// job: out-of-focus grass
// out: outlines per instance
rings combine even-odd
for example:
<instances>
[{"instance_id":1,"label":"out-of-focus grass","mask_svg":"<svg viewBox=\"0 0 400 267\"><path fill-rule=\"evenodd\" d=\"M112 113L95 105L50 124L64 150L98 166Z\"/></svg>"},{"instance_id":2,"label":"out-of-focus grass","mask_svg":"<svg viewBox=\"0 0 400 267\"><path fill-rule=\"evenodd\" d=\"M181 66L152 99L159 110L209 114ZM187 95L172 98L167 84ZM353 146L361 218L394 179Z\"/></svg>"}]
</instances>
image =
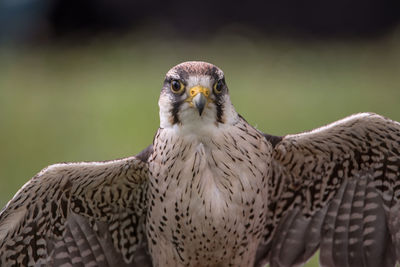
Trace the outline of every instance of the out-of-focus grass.
<instances>
[{"instance_id":1,"label":"out-of-focus grass","mask_svg":"<svg viewBox=\"0 0 400 267\"><path fill-rule=\"evenodd\" d=\"M336 120L350 114L365 111L376 112L400 121L400 37L395 34L381 40L366 42L357 41L351 42L309 43L273 40L262 40L255 42L244 38L230 37L199 42L183 43L179 41L165 42L155 39L142 42L136 40L112 41L103 40L80 46L57 45L19 50L4 49L0 52L0 206L4 205L25 182L42 168L55 162L106 160L135 154L152 142L153 135L158 127L158 96L165 73L172 66L185 60L205 60L216 64L224 69L232 100L236 108L249 122L268 133L280 135L308 130ZM308 266L315 266L318 259L314 258Z\"/></svg>"}]
</instances>

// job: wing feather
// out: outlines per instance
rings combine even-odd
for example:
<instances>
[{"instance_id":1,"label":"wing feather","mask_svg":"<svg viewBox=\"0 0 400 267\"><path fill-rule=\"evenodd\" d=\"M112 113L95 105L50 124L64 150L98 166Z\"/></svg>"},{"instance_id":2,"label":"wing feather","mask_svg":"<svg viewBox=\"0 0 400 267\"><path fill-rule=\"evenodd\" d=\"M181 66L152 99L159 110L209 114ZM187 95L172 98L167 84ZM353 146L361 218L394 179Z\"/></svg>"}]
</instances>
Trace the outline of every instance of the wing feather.
<instances>
[{"instance_id":1,"label":"wing feather","mask_svg":"<svg viewBox=\"0 0 400 267\"><path fill-rule=\"evenodd\" d=\"M258 251L256 267L268 262L273 266L297 266L307 261L319 247L320 251L320 262L322 266L395 266L396 261L400 261L400 198L400 123L372 113L364 113L351 116L342 120L309 132L295 135L288 135L274 145L272 168L273 175L270 180L269 209L265 238Z\"/></svg>"},{"instance_id":2,"label":"wing feather","mask_svg":"<svg viewBox=\"0 0 400 267\"><path fill-rule=\"evenodd\" d=\"M43 170L24 185L0 213L0 266L30 265L69 266L151 266L151 260L147 252L147 246L144 226L147 203L146 199L148 178L147 158L151 151L151 146L137 156L113 161L55 164Z\"/></svg>"}]
</instances>

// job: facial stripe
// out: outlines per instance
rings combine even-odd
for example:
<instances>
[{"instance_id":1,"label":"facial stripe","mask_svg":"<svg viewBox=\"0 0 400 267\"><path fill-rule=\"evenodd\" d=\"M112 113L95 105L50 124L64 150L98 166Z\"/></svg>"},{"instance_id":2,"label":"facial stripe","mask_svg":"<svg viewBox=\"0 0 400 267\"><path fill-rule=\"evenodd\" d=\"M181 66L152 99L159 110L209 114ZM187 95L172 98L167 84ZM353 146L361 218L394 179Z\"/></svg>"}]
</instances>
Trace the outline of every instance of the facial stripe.
<instances>
[{"instance_id":1,"label":"facial stripe","mask_svg":"<svg viewBox=\"0 0 400 267\"><path fill-rule=\"evenodd\" d=\"M174 101L172 105L171 113L172 117L172 122L170 123L175 124L180 123L179 114L180 107L183 103L185 101L179 100L178 101Z\"/></svg>"},{"instance_id":2,"label":"facial stripe","mask_svg":"<svg viewBox=\"0 0 400 267\"><path fill-rule=\"evenodd\" d=\"M223 114L223 108L222 101L221 97L217 97L217 100L215 101L216 109L216 118L217 122L222 123L224 123Z\"/></svg>"}]
</instances>

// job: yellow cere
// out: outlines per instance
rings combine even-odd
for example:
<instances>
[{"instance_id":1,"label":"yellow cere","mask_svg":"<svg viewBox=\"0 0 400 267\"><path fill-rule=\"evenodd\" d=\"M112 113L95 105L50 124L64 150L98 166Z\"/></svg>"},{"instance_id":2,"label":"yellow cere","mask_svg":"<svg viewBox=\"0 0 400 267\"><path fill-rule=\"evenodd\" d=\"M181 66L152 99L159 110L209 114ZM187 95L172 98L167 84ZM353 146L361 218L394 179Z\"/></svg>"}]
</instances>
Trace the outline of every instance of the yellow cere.
<instances>
[{"instance_id":1,"label":"yellow cere","mask_svg":"<svg viewBox=\"0 0 400 267\"><path fill-rule=\"evenodd\" d=\"M192 100L197 94L202 93L207 99L207 103L210 102L212 102L212 99L209 98L210 94L210 89L206 87L200 86L193 86L189 91L189 96L186 100L186 102L189 102L190 106L193 106Z\"/></svg>"},{"instance_id":2,"label":"yellow cere","mask_svg":"<svg viewBox=\"0 0 400 267\"><path fill-rule=\"evenodd\" d=\"M190 96L193 97L197 95L198 93L202 93L208 98L210 94L210 90L208 88L200 86L195 86L190 89Z\"/></svg>"}]
</instances>

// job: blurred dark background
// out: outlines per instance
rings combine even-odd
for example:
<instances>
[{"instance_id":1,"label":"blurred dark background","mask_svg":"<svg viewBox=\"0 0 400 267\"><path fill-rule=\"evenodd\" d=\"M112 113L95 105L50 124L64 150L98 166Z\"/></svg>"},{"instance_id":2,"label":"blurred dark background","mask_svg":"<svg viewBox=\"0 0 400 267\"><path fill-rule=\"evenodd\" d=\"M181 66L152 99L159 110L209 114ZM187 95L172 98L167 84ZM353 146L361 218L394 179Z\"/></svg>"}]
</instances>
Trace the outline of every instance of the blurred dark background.
<instances>
[{"instance_id":1,"label":"blurred dark background","mask_svg":"<svg viewBox=\"0 0 400 267\"><path fill-rule=\"evenodd\" d=\"M151 29L156 31L158 35L175 33L181 37L194 38L215 34L227 29L231 31L242 31L250 29L264 35L285 35L303 37L325 38L334 37L346 38L350 37L373 38L384 34L394 29L400 18L400 0L329 0L325 1L313 0L292 1L294 0L268 1L251 0L247 1L215 1L211 0L195 1L174 0L170 1L155 0L151 1L139 0L34 0L3 0L0 4L0 37L3 41L37 41L57 38L86 37L109 32L122 34L136 30Z\"/></svg>"}]
</instances>

